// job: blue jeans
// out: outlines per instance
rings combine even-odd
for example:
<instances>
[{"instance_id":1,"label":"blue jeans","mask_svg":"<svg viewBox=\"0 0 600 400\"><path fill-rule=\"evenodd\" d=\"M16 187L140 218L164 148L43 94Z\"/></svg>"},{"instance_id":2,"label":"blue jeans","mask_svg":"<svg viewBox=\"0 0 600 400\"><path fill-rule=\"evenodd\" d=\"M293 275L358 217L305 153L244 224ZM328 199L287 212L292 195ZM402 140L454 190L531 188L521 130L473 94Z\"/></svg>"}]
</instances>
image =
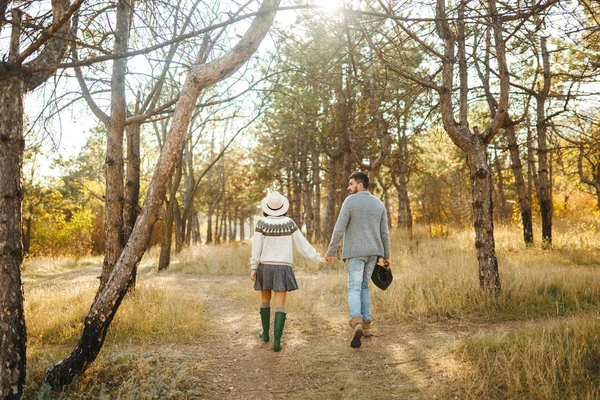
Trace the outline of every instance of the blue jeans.
<instances>
[{"instance_id":1,"label":"blue jeans","mask_svg":"<svg viewBox=\"0 0 600 400\"><path fill-rule=\"evenodd\" d=\"M364 322L371 322L369 282L378 258L377 256L367 256L348 259L348 298L350 310L350 317L351 319L357 316L361 316Z\"/></svg>"}]
</instances>

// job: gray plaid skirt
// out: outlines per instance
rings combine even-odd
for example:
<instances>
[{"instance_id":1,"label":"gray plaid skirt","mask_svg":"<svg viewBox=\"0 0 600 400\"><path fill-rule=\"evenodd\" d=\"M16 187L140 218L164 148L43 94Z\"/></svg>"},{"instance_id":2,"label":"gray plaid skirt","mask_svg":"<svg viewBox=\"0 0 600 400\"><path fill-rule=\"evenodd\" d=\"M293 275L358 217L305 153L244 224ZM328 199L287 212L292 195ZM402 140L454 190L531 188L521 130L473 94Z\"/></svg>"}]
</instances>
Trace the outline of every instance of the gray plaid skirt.
<instances>
[{"instance_id":1,"label":"gray plaid skirt","mask_svg":"<svg viewBox=\"0 0 600 400\"><path fill-rule=\"evenodd\" d=\"M259 264L257 268L256 280L254 283L254 290L258 291L262 290L283 291L291 291L299 289L297 283L292 267L288 265Z\"/></svg>"}]
</instances>

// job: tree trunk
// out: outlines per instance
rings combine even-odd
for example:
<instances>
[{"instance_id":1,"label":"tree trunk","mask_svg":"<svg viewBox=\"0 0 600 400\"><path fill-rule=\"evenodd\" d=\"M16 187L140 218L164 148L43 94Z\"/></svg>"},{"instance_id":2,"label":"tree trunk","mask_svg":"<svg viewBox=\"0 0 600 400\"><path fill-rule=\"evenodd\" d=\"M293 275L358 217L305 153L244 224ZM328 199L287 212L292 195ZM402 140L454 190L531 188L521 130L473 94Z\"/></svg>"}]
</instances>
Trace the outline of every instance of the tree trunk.
<instances>
[{"instance_id":1,"label":"tree trunk","mask_svg":"<svg viewBox=\"0 0 600 400\"><path fill-rule=\"evenodd\" d=\"M312 165L313 169L312 176L312 184L314 187L314 238L318 241L324 241L323 234L321 227L321 184L320 175L321 171L319 153L316 148L317 147L313 147L312 158Z\"/></svg>"},{"instance_id":2,"label":"tree trunk","mask_svg":"<svg viewBox=\"0 0 600 400\"><path fill-rule=\"evenodd\" d=\"M239 43L228 53L210 63L193 65L184 84L175 108L169 133L160 155L139 216L133 231L103 291L96 297L88 314L85 319L83 333L76 347L70 355L49 369L45 381L53 387L61 386L70 382L77 375L81 373L94 361L102 346L111 322L125 294L133 270L139 263L144 253L151 229L157 219L172 176L181 155L189 125L200 91L204 88L233 74L256 50L272 23L275 12L264 12L258 14ZM277 8L279 0L264 0L260 11Z\"/></svg>"},{"instance_id":3,"label":"tree trunk","mask_svg":"<svg viewBox=\"0 0 600 400\"><path fill-rule=\"evenodd\" d=\"M505 43L502 34L502 21L498 15L495 0L489 0L488 5L494 40L494 49L498 64L498 73L500 80L500 91L496 112L482 134L475 126L472 133L469 126L468 111L468 95L469 91L468 66L466 51L465 24L465 11L468 1L462 0L458 3L456 30L451 28L446 13L446 0L437 0L436 9L436 28L438 35L444 43L444 56L442 60L442 87L435 87L440 97L441 115L445 130L453 142L467 154L467 160L470 172L472 189L472 208L475 233L475 244L479 268L480 288L499 295L501 290L495 246L493 226L492 183L486 150L488 145L503 125L507 114L510 86L505 50ZM457 72L459 77L459 91L458 95L459 121L455 119L454 101L453 94L454 88L453 79ZM458 72L454 69L458 63Z\"/></svg>"},{"instance_id":4,"label":"tree trunk","mask_svg":"<svg viewBox=\"0 0 600 400\"><path fill-rule=\"evenodd\" d=\"M127 126L126 130L127 134L127 158L126 181L124 192L124 203L123 207L124 219L124 241L127 241L133 229L139 210L140 176L140 137L141 123L134 123Z\"/></svg>"},{"instance_id":5,"label":"tree trunk","mask_svg":"<svg viewBox=\"0 0 600 400\"><path fill-rule=\"evenodd\" d=\"M491 172L489 169L488 159L486 151L487 145L481 142L481 138L475 136L473 146L467 156L467 160L469 168L472 188L472 203L473 223L475 231L475 244L479 266L479 275L480 287L489 291L497 293L501 293L501 286L498 271L498 266L495 248L493 219L492 188Z\"/></svg>"},{"instance_id":6,"label":"tree trunk","mask_svg":"<svg viewBox=\"0 0 600 400\"><path fill-rule=\"evenodd\" d=\"M24 132L24 99L26 92L33 90L51 77L55 71L54 65L59 64L67 52L67 41L63 39L71 29L71 15L76 11L83 0L78 0L72 5L66 0L53 0L51 4L52 10L52 18L51 27L39 29L39 37L29 38L39 45L36 59L27 60L35 51L32 43L21 54L23 11L17 7L24 6L18 2L8 2L12 8L11 33L8 43L8 54L2 54L0 65L0 339L0 399L18 399L22 396L26 373L26 330L23 306L23 292L21 278L21 269L23 257L22 232L22 202L23 198L22 175L23 155L25 143ZM7 1L3 1L0 28L6 20L5 14ZM26 71L27 67L43 67L40 72Z\"/></svg>"},{"instance_id":7,"label":"tree trunk","mask_svg":"<svg viewBox=\"0 0 600 400\"><path fill-rule=\"evenodd\" d=\"M550 88L551 83L549 57L545 37L540 37L540 49L542 54L544 83L542 91L536 95L536 127L538 143L538 178L539 182L538 193L538 198L542 220L542 247L550 247L552 244L552 194L550 172L550 167L548 159L547 138L547 126L545 108L546 101Z\"/></svg>"},{"instance_id":8,"label":"tree trunk","mask_svg":"<svg viewBox=\"0 0 600 400\"><path fill-rule=\"evenodd\" d=\"M518 202L520 210L525 244L529 246L533 244L532 212L531 205L531 198L527 191L523 174L521 159L515 132L514 125L508 123L504 130L511 158L511 166L515 181L515 185L518 197Z\"/></svg>"},{"instance_id":9,"label":"tree trunk","mask_svg":"<svg viewBox=\"0 0 600 400\"><path fill-rule=\"evenodd\" d=\"M322 233L323 233L322 241L330 240L335 223L336 217L337 193L338 186L337 171L339 163L339 158L330 158L328 178L327 181L327 200L325 214L323 221Z\"/></svg>"},{"instance_id":10,"label":"tree trunk","mask_svg":"<svg viewBox=\"0 0 600 400\"><path fill-rule=\"evenodd\" d=\"M178 254L183 250L185 243L185 227L184 220L181 215L181 209L177 198L175 198L175 203L173 207L173 215L175 235L175 253Z\"/></svg>"},{"instance_id":11,"label":"tree trunk","mask_svg":"<svg viewBox=\"0 0 600 400\"><path fill-rule=\"evenodd\" d=\"M409 160L408 139L405 134L407 127L407 123L408 119L406 110L404 110L403 124L399 123L398 154L398 161L397 165L391 165L391 172L392 182L397 189L398 197L398 210L397 227L408 231L409 238L412 238L412 211L408 191L409 169L408 165Z\"/></svg>"},{"instance_id":12,"label":"tree trunk","mask_svg":"<svg viewBox=\"0 0 600 400\"><path fill-rule=\"evenodd\" d=\"M22 232L22 212L21 207L23 195L22 180L22 169L24 145L23 127L25 83L21 75L0 78L0 252L0 338L0 363L0 399L17 399L21 397L26 373L26 330L23 306L23 294L21 278L21 268L23 253L21 238Z\"/></svg>"},{"instance_id":13,"label":"tree trunk","mask_svg":"<svg viewBox=\"0 0 600 400\"><path fill-rule=\"evenodd\" d=\"M201 242L201 236L199 227L199 223L197 215L195 208L192 208L190 218L190 223L192 226L192 243L197 244Z\"/></svg>"},{"instance_id":14,"label":"tree trunk","mask_svg":"<svg viewBox=\"0 0 600 400\"><path fill-rule=\"evenodd\" d=\"M158 270L160 271L165 270L169 267L172 243L174 215L174 209L176 205L176 196L182 175L182 167L180 162L177 166L175 174L172 182L168 199L165 200L166 205L165 210L165 225L164 223L161 244L161 248L159 257Z\"/></svg>"},{"instance_id":15,"label":"tree trunk","mask_svg":"<svg viewBox=\"0 0 600 400\"><path fill-rule=\"evenodd\" d=\"M123 151L123 144L127 111L127 106L125 96L125 78L127 71L127 57L113 59L113 68L111 80L111 114L108 128L106 159L105 167L106 185L105 208L105 240L106 246L98 294L101 293L108 280L116 262L121 254L125 243L123 214L124 208ZM117 5L116 28L114 38L114 54L121 54L127 52L130 32L129 27L132 9L132 5L129 0L119 0Z\"/></svg>"},{"instance_id":16,"label":"tree trunk","mask_svg":"<svg viewBox=\"0 0 600 400\"><path fill-rule=\"evenodd\" d=\"M239 226L240 235L239 233L240 239L240 241L244 241L245 239L245 231L244 222L244 218L240 217L239 218L238 220Z\"/></svg>"},{"instance_id":17,"label":"tree trunk","mask_svg":"<svg viewBox=\"0 0 600 400\"><path fill-rule=\"evenodd\" d=\"M509 221L510 217L510 211L508 206L507 201L504 182L503 171L503 166L499 156L495 150L494 155L494 167L496 171L497 181L496 187L497 189L499 204L497 208L499 215L499 220L505 222Z\"/></svg>"}]
</instances>

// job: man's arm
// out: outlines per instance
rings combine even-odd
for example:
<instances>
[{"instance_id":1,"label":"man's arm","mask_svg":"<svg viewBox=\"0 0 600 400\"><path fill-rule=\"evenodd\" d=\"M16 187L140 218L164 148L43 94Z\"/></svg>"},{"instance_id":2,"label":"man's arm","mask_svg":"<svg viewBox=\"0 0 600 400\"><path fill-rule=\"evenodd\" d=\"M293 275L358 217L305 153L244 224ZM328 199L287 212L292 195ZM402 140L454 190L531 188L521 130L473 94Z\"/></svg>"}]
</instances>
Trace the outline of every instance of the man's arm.
<instances>
[{"instance_id":1,"label":"man's arm","mask_svg":"<svg viewBox=\"0 0 600 400\"><path fill-rule=\"evenodd\" d=\"M391 249L389 231L387 223L387 215L386 211L384 206L384 209L380 221L380 233L381 239L384 249L384 254L383 258L387 260L388 264L390 261L391 253Z\"/></svg>"},{"instance_id":2,"label":"man's arm","mask_svg":"<svg viewBox=\"0 0 600 400\"><path fill-rule=\"evenodd\" d=\"M329 248L326 254L328 257L332 257L336 255L337 249L339 247L341 240L344 235L347 226L350 219L350 215L347 204L347 200L343 202L340 212L335 226L332 235Z\"/></svg>"}]
</instances>

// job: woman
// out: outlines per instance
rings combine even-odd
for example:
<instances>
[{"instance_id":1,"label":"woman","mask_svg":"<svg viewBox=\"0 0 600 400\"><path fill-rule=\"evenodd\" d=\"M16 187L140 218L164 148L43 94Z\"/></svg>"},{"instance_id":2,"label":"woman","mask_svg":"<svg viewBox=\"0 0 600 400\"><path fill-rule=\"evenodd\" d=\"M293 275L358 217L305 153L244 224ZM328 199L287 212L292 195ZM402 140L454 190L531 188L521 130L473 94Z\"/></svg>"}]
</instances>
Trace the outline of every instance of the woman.
<instances>
[{"instance_id":1,"label":"woman","mask_svg":"<svg viewBox=\"0 0 600 400\"><path fill-rule=\"evenodd\" d=\"M254 235L250 261L251 267L251 279L254 283L254 289L261 292L260 311L262 326L259 336L265 342L269 342L270 312L271 292L273 292L275 313L273 350L277 352L281 350L281 339L286 318L285 305L286 295L288 291L298 290L298 285L292 268L293 260L293 247L305 257L318 262L325 263L325 261L310 244L302 234L293 220L285 215L289 208L289 200L277 191L272 191L262 200L261 207L265 216L257 222Z\"/></svg>"}]
</instances>

